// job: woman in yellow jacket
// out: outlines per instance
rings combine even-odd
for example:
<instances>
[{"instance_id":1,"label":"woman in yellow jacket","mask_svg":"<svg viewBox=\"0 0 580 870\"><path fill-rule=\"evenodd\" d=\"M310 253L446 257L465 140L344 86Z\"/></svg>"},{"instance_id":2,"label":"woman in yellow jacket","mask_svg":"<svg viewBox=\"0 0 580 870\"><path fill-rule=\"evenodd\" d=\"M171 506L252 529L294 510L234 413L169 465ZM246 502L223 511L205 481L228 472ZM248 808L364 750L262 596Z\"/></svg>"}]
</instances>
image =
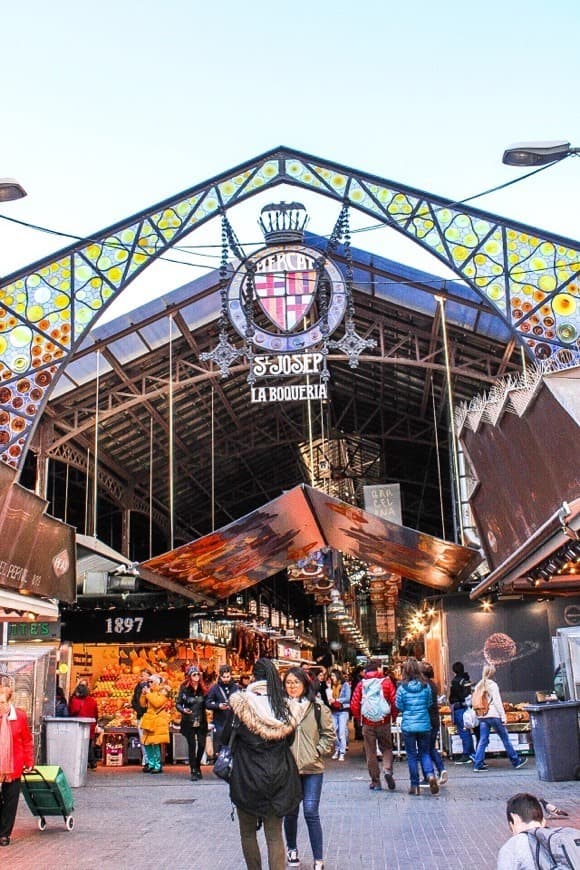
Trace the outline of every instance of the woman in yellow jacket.
<instances>
[{"instance_id":1,"label":"woman in yellow jacket","mask_svg":"<svg viewBox=\"0 0 580 870\"><path fill-rule=\"evenodd\" d=\"M323 757L331 752L335 742L335 734L331 713L328 707L316 700L314 688L309 678L301 668L294 667L289 669L284 678L284 687L289 699L289 706L293 717L297 723L294 740L291 749L297 765L302 785L302 800L304 817L307 824L310 842L313 853L315 870L323 870L323 838L319 812L319 806L323 781L324 762ZM284 818L284 826L287 848L287 867L300 867L297 849L298 806L295 811Z\"/></svg>"},{"instance_id":2,"label":"woman in yellow jacket","mask_svg":"<svg viewBox=\"0 0 580 870\"><path fill-rule=\"evenodd\" d=\"M162 772L161 755L161 744L168 744L170 740L169 729L170 716L169 711L170 688L164 684L161 675L152 675L144 689L140 701L141 705L146 707L146 711L141 719L141 726L143 733L143 741L148 761L149 773L158 774Z\"/></svg>"}]
</instances>

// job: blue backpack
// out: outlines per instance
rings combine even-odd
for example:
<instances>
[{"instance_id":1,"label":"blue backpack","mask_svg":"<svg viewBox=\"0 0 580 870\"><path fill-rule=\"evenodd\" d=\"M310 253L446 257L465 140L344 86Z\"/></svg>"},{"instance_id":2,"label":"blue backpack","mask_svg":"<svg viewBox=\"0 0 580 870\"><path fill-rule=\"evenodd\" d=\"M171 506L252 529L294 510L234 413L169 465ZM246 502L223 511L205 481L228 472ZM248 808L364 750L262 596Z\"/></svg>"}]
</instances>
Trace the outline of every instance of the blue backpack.
<instances>
[{"instance_id":1,"label":"blue backpack","mask_svg":"<svg viewBox=\"0 0 580 870\"><path fill-rule=\"evenodd\" d=\"M361 713L364 718L372 722L379 722L386 718L391 712L391 708L383 693L383 686L384 678L376 678L363 679Z\"/></svg>"}]
</instances>

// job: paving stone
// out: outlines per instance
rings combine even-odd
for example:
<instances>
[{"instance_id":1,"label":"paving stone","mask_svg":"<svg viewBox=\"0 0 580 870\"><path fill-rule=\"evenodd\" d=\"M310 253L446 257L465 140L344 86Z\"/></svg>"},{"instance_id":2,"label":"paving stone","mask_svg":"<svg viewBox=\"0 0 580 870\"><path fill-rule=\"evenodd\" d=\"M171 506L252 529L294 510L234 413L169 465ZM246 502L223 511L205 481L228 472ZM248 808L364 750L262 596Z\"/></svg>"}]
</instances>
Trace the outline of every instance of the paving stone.
<instances>
[{"instance_id":1,"label":"paving stone","mask_svg":"<svg viewBox=\"0 0 580 870\"><path fill-rule=\"evenodd\" d=\"M355 742L343 764L328 762L321 803L327 870L463 870L467 867L495 868L498 850L509 835L505 817L505 800L517 791L529 791L568 810L570 824L580 827L580 789L577 782L547 783L539 782L533 762L516 772L505 759L492 759L486 776L473 773L471 767L449 765L449 783L434 797L426 790L418 797L408 796L408 770L405 761L395 763L396 791L369 792L365 763ZM205 769L203 781L191 783L185 766L167 766L160 777L145 776L139 768L101 768L89 773L86 787L75 789L74 831L68 832L61 817L48 817L46 830L41 832L22 799L11 845L0 856L19 870L136 870L245 870L240 847L237 819L232 823L228 787ZM300 816L298 846L303 869L313 866L304 818ZM268 868L263 834L259 835L264 868Z\"/></svg>"}]
</instances>

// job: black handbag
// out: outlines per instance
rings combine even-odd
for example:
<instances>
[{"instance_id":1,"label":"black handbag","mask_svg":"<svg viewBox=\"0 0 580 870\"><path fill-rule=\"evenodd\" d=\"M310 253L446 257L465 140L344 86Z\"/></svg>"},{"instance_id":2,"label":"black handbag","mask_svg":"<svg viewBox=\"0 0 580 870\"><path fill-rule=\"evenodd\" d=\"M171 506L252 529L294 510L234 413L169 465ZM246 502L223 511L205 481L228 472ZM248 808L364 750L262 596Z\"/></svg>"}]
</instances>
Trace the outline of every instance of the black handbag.
<instances>
[{"instance_id":1,"label":"black handbag","mask_svg":"<svg viewBox=\"0 0 580 870\"><path fill-rule=\"evenodd\" d=\"M227 744L221 747L215 761L213 769L214 774L228 783L230 780L234 762L233 747L239 723L237 719L234 719L232 726L229 740Z\"/></svg>"}]
</instances>

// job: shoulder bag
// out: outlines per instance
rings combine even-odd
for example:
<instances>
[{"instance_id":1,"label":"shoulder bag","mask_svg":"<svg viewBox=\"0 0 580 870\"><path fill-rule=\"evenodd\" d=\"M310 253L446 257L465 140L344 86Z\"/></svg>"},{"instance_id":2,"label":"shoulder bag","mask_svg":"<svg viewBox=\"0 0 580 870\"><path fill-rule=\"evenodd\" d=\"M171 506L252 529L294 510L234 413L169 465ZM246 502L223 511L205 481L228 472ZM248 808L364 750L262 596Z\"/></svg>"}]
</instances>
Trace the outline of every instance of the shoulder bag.
<instances>
[{"instance_id":1,"label":"shoulder bag","mask_svg":"<svg viewBox=\"0 0 580 870\"><path fill-rule=\"evenodd\" d=\"M228 744L222 746L217 756L213 769L214 774L227 782L230 780L234 762L233 747L239 725L239 721L235 718L232 724L230 736Z\"/></svg>"}]
</instances>

